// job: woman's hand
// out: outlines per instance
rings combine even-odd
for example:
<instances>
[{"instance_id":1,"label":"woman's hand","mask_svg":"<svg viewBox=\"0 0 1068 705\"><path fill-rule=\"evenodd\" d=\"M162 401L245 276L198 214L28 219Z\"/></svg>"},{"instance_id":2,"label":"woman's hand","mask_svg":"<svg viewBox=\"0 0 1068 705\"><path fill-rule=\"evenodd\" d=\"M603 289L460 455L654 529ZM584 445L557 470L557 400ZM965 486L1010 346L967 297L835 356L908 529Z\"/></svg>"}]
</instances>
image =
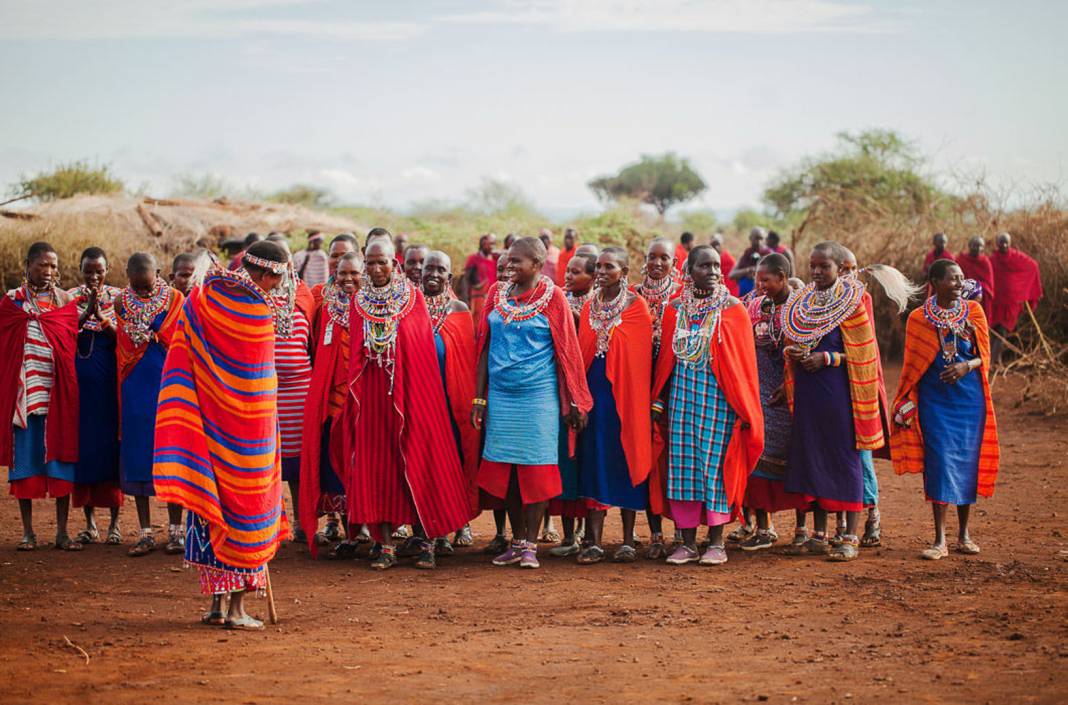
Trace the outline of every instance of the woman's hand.
<instances>
[{"instance_id":1,"label":"woman's hand","mask_svg":"<svg viewBox=\"0 0 1068 705\"><path fill-rule=\"evenodd\" d=\"M808 354L804 349L799 346L794 345L790 345L783 348L783 353L788 359L799 362Z\"/></svg>"},{"instance_id":2,"label":"woman's hand","mask_svg":"<svg viewBox=\"0 0 1068 705\"><path fill-rule=\"evenodd\" d=\"M810 373L815 373L826 365L826 359L823 353L817 353L813 354L808 354L799 360L805 370Z\"/></svg>"},{"instance_id":3,"label":"woman's hand","mask_svg":"<svg viewBox=\"0 0 1068 705\"><path fill-rule=\"evenodd\" d=\"M567 423L577 432L581 432L586 427L588 419L587 414L573 405L567 417Z\"/></svg>"},{"instance_id":4,"label":"woman's hand","mask_svg":"<svg viewBox=\"0 0 1068 705\"><path fill-rule=\"evenodd\" d=\"M969 373L973 368L971 362L958 362L947 366L941 373L940 376L941 381L948 384L954 384Z\"/></svg>"},{"instance_id":5,"label":"woman's hand","mask_svg":"<svg viewBox=\"0 0 1068 705\"><path fill-rule=\"evenodd\" d=\"M472 406L471 419L472 426L477 430L481 431L483 427L486 407L481 405L476 405Z\"/></svg>"},{"instance_id":6,"label":"woman's hand","mask_svg":"<svg viewBox=\"0 0 1068 705\"><path fill-rule=\"evenodd\" d=\"M784 405L787 401L786 391L784 385L780 385L772 394L769 398L768 401L769 406L779 406Z\"/></svg>"}]
</instances>

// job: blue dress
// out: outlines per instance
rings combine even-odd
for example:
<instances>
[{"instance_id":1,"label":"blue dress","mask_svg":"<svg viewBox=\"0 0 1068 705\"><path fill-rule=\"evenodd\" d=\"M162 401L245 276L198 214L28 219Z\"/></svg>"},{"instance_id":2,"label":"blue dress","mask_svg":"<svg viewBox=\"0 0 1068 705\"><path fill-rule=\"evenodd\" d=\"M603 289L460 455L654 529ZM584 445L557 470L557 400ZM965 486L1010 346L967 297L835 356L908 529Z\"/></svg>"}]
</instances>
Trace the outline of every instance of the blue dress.
<instances>
[{"instance_id":1,"label":"blue dress","mask_svg":"<svg viewBox=\"0 0 1068 705\"><path fill-rule=\"evenodd\" d=\"M121 386L121 436L120 455L121 476L124 493L136 496L154 496L153 477L153 456L156 413L163 368L167 350L157 341L153 340L147 344L145 352ZM152 331L158 331L166 317L167 309L158 313L151 325Z\"/></svg>"},{"instance_id":2,"label":"blue dress","mask_svg":"<svg viewBox=\"0 0 1068 705\"><path fill-rule=\"evenodd\" d=\"M80 401L79 420L79 458L74 475L75 483L83 484L117 483L119 479L119 445L118 434L119 412L117 385L117 366L114 336L91 330L83 330L78 334L76 365Z\"/></svg>"},{"instance_id":3,"label":"blue dress","mask_svg":"<svg viewBox=\"0 0 1068 705\"><path fill-rule=\"evenodd\" d=\"M986 404L982 386L981 371L970 372L954 384L943 383L938 375L951 363L966 362L975 357L973 340L957 338L957 355L948 364L939 353L918 384L919 402L918 407L919 421L924 443L924 483L927 496L933 501L959 505L970 505L976 502L979 457L985 423Z\"/></svg>"},{"instance_id":4,"label":"blue dress","mask_svg":"<svg viewBox=\"0 0 1068 705\"><path fill-rule=\"evenodd\" d=\"M606 373L606 358L595 357L587 372L587 381L595 405L589 413L587 426L578 439L577 454L579 470L579 497L592 499L601 504L639 511L646 510L648 503L648 479L635 487L631 483L627 461L621 440L621 423L611 385Z\"/></svg>"},{"instance_id":5,"label":"blue dress","mask_svg":"<svg viewBox=\"0 0 1068 705\"><path fill-rule=\"evenodd\" d=\"M548 320L542 313L529 319L505 324L499 312L495 310L489 314L490 338L488 353L488 392L486 418L486 435L483 459L495 462L520 465L558 465L560 406L555 352Z\"/></svg>"},{"instance_id":6,"label":"blue dress","mask_svg":"<svg viewBox=\"0 0 1068 705\"><path fill-rule=\"evenodd\" d=\"M823 499L859 504L863 503L864 487L861 455L856 447L855 430L847 365L821 368L814 373L807 372L799 363L794 368L794 396L793 429L785 477L786 491ZM814 352L845 352L840 328L836 328L821 339Z\"/></svg>"}]
</instances>

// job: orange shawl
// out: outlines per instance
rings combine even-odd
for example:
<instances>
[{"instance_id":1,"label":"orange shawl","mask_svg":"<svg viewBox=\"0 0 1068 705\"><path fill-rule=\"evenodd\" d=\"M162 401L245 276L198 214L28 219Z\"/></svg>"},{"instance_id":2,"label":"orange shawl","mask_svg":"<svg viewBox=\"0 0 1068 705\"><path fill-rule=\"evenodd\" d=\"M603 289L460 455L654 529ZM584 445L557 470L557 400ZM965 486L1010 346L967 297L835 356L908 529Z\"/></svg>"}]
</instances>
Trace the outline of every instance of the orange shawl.
<instances>
[{"instance_id":1,"label":"orange shawl","mask_svg":"<svg viewBox=\"0 0 1068 705\"><path fill-rule=\"evenodd\" d=\"M970 320L975 330L975 339L981 362L981 368L973 373L981 376L986 408L985 423L980 451L978 475L978 495L992 497L999 465L1000 453L995 415L989 383L990 350L988 324L981 304L975 301L968 301ZM894 409L907 400L919 404L919 382L941 350L936 328L925 318L922 308L913 311L908 318L906 329L904 359ZM890 444L894 469L899 474L924 472L924 444L918 413L909 427L903 428L894 424L891 430Z\"/></svg>"},{"instance_id":2,"label":"orange shawl","mask_svg":"<svg viewBox=\"0 0 1068 705\"><path fill-rule=\"evenodd\" d=\"M764 422L760 399L754 340L751 323L744 305L738 303L725 308L722 312L718 330L710 344L709 352L713 373L726 400L737 416L723 463L723 479L728 502L734 514L739 517L748 477L763 452L764 442ZM658 398L672 376L676 360L672 345L678 314L677 306L669 305L665 311L662 327L663 333L662 343L654 374L653 399ZM663 514L666 507L666 478L660 478L661 491L654 496L651 481L650 501L653 512ZM653 450L655 458L667 455L668 447L661 428L657 423L654 427ZM665 469L666 463L660 462L660 467Z\"/></svg>"},{"instance_id":3,"label":"orange shawl","mask_svg":"<svg viewBox=\"0 0 1068 705\"><path fill-rule=\"evenodd\" d=\"M652 468L652 433L650 413L650 394L652 363L651 347L652 323L648 307L643 298L636 296L634 302L623 311L618 325L612 330L606 355L606 372L621 422L621 442L627 462L631 483L635 487L647 479ZM585 369L588 370L596 354L597 336L590 324L590 303L586 302L582 310L579 323L578 338Z\"/></svg>"},{"instance_id":4,"label":"orange shawl","mask_svg":"<svg viewBox=\"0 0 1068 705\"><path fill-rule=\"evenodd\" d=\"M857 450L878 450L885 445L879 390L883 386L878 349L871 320L865 304L861 302L852 314L841 323L840 327L846 358ZM785 364L785 389L792 412L794 387L793 366L788 359Z\"/></svg>"},{"instance_id":5,"label":"orange shawl","mask_svg":"<svg viewBox=\"0 0 1068 705\"><path fill-rule=\"evenodd\" d=\"M449 313L439 331L445 345L445 387L453 421L458 429L464 474L467 479L468 497L473 518L479 514L479 493L477 481L480 450L480 433L471 423L472 401L475 397L476 377L475 332L472 314L467 311Z\"/></svg>"}]
</instances>

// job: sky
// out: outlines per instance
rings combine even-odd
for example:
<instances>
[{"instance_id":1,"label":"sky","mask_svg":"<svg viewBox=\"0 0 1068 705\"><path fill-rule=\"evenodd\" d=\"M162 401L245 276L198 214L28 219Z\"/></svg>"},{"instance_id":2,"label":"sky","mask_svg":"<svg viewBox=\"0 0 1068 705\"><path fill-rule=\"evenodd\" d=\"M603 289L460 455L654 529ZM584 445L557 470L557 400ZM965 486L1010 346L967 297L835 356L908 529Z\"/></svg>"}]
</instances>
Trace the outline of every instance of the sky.
<instances>
[{"instance_id":1,"label":"sky","mask_svg":"<svg viewBox=\"0 0 1068 705\"><path fill-rule=\"evenodd\" d=\"M80 158L109 165L131 187L166 196L180 174L210 174L266 192L300 182L328 188L340 201L405 208L430 202L459 202L485 179L507 180L545 212L594 211L599 205L585 183L646 155L673 151L689 159L709 185L692 207L726 210L759 205L763 188L783 169L834 147L836 132L877 127L897 129L930 156L939 178L950 184L981 174L1005 193L1017 194L1068 179L1068 3L1028 1L662 0L392 0L388 3L340 0L0 0L0 187L58 163Z\"/></svg>"}]
</instances>

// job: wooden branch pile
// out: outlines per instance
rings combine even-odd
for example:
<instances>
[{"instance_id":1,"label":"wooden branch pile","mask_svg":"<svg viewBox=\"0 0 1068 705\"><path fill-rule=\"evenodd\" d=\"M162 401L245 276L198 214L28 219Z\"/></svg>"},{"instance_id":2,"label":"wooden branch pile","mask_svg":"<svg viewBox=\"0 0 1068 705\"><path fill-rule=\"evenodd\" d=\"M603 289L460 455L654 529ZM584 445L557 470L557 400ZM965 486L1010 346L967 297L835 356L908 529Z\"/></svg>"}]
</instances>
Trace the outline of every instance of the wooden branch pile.
<instances>
[{"instance_id":1,"label":"wooden branch pile","mask_svg":"<svg viewBox=\"0 0 1068 705\"><path fill-rule=\"evenodd\" d=\"M1047 416L1068 413L1068 345L1048 339L1044 333L1029 305L1025 303L1025 309L1034 328L1035 334L1028 344L1017 345L992 330L991 334L1001 339L1007 349L1017 356L995 369L991 384L995 385L999 378L1006 378L1012 375L1023 377L1024 383L1020 397L1013 406L1017 408L1026 404L1034 404Z\"/></svg>"}]
</instances>

